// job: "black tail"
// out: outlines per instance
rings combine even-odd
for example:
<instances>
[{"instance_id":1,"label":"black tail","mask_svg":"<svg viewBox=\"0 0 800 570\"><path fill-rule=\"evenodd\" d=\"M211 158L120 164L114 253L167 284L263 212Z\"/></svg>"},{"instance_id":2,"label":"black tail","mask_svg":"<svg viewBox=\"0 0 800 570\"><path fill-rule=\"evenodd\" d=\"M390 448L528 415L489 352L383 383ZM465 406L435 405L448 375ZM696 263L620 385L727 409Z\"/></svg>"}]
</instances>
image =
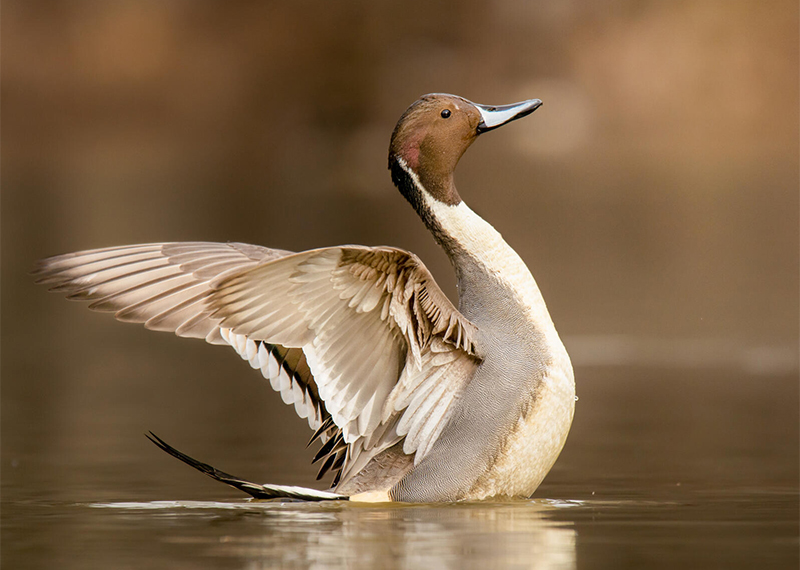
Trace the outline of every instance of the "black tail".
<instances>
[{"instance_id":1,"label":"black tail","mask_svg":"<svg viewBox=\"0 0 800 570\"><path fill-rule=\"evenodd\" d=\"M348 500L348 496L301 487L276 485L262 485L246 481L226 473L199 461L185 454L174 448L161 439L152 432L145 434L152 442L167 453L216 480L239 489L257 499L274 499L285 498L309 501L338 500Z\"/></svg>"}]
</instances>

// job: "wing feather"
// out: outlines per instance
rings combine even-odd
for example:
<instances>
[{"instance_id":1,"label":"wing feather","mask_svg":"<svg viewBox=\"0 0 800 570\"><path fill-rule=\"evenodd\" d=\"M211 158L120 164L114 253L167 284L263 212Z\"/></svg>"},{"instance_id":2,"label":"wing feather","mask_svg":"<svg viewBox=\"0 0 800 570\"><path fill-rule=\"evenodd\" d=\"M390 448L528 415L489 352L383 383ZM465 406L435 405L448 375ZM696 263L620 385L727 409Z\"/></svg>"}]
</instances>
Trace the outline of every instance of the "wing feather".
<instances>
[{"instance_id":1,"label":"wing feather","mask_svg":"<svg viewBox=\"0 0 800 570\"><path fill-rule=\"evenodd\" d=\"M286 404L293 405L298 415L308 420L317 437L330 444L319 457L325 457L322 472L333 468L339 481L346 482L379 453L403 440L403 451L420 461L435 443L459 396L481 358L475 346L476 328L457 311L416 256L398 249L349 246L294 253L248 245L186 242L108 248L64 255L42 261L36 272L39 281L76 299L90 301L94 310L113 311L119 320L145 323L146 327L232 346L253 368L259 369Z\"/></svg>"},{"instance_id":2,"label":"wing feather","mask_svg":"<svg viewBox=\"0 0 800 570\"><path fill-rule=\"evenodd\" d=\"M350 456L345 463L343 479L357 456L372 457L405 437L403 449L420 461L440 432L456 398L479 361L474 344L475 327L463 318L446 298L422 264L412 254L388 248L346 247L310 251L266 263L216 282L209 304L224 326L249 337L301 348L306 354L323 401L349 447ZM373 437L382 425L382 433L392 435L377 438Z\"/></svg>"}]
</instances>

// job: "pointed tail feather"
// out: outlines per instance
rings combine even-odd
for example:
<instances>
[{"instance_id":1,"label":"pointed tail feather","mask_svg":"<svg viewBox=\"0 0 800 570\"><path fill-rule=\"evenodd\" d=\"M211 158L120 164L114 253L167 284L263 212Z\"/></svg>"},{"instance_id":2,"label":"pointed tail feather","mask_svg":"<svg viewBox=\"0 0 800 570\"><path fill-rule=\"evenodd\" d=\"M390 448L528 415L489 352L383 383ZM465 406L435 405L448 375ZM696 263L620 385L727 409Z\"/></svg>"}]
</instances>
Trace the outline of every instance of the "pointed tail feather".
<instances>
[{"instance_id":1,"label":"pointed tail feather","mask_svg":"<svg viewBox=\"0 0 800 570\"><path fill-rule=\"evenodd\" d=\"M257 499L276 499L281 498L296 499L308 501L339 500L348 500L348 496L301 487L251 483L226 473L193 458L172 447L152 432L148 434L144 434L159 448L190 466L216 480L239 489Z\"/></svg>"}]
</instances>

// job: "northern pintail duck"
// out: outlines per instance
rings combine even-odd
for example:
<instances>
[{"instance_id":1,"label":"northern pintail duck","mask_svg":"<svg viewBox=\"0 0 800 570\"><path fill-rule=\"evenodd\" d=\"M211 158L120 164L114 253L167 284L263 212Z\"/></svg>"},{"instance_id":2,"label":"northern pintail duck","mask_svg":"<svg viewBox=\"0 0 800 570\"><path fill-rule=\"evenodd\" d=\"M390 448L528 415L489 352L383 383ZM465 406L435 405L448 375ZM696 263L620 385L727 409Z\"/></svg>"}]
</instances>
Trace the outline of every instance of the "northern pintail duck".
<instances>
[{"instance_id":1,"label":"northern pintail duck","mask_svg":"<svg viewBox=\"0 0 800 570\"><path fill-rule=\"evenodd\" d=\"M207 474L259 498L343 499L378 501L433 502L531 496L551 468L564 445L574 413L575 389L571 364L530 270L500 234L462 201L452 177L460 157L480 134L532 113L542 102L535 99L504 106L483 106L453 95L431 94L418 99L401 117L390 139L389 166L393 182L418 213L454 266L458 282L459 308L446 297L420 259L412 253L391 247L336 246L295 253L239 243L160 243L99 249L57 256L42 261L36 271L39 280L73 299L92 301L90 309L113 312L120 321L143 323L147 328L231 346L254 368L259 369L286 404L292 404L323 445L315 460L323 461L320 476L329 471L336 475L330 491L250 483L195 460L152 436L161 448Z\"/></svg>"}]
</instances>

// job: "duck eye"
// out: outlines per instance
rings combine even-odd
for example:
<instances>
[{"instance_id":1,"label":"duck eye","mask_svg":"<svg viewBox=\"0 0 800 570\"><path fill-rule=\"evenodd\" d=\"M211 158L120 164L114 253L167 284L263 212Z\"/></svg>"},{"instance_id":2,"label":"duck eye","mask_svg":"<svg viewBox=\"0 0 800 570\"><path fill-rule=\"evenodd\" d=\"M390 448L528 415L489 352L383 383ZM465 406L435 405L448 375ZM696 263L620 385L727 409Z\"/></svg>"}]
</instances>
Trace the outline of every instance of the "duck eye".
<instances>
[{"instance_id":1,"label":"duck eye","mask_svg":"<svg viewBox=\"0 0 800 570\"><path fill-rule=\"evenodd\" d=\"M449 109L445 109L441 111L441 117L447 119L445 118L449 118L451 116L451 112Z\"/></svg>"}]
</instances>

